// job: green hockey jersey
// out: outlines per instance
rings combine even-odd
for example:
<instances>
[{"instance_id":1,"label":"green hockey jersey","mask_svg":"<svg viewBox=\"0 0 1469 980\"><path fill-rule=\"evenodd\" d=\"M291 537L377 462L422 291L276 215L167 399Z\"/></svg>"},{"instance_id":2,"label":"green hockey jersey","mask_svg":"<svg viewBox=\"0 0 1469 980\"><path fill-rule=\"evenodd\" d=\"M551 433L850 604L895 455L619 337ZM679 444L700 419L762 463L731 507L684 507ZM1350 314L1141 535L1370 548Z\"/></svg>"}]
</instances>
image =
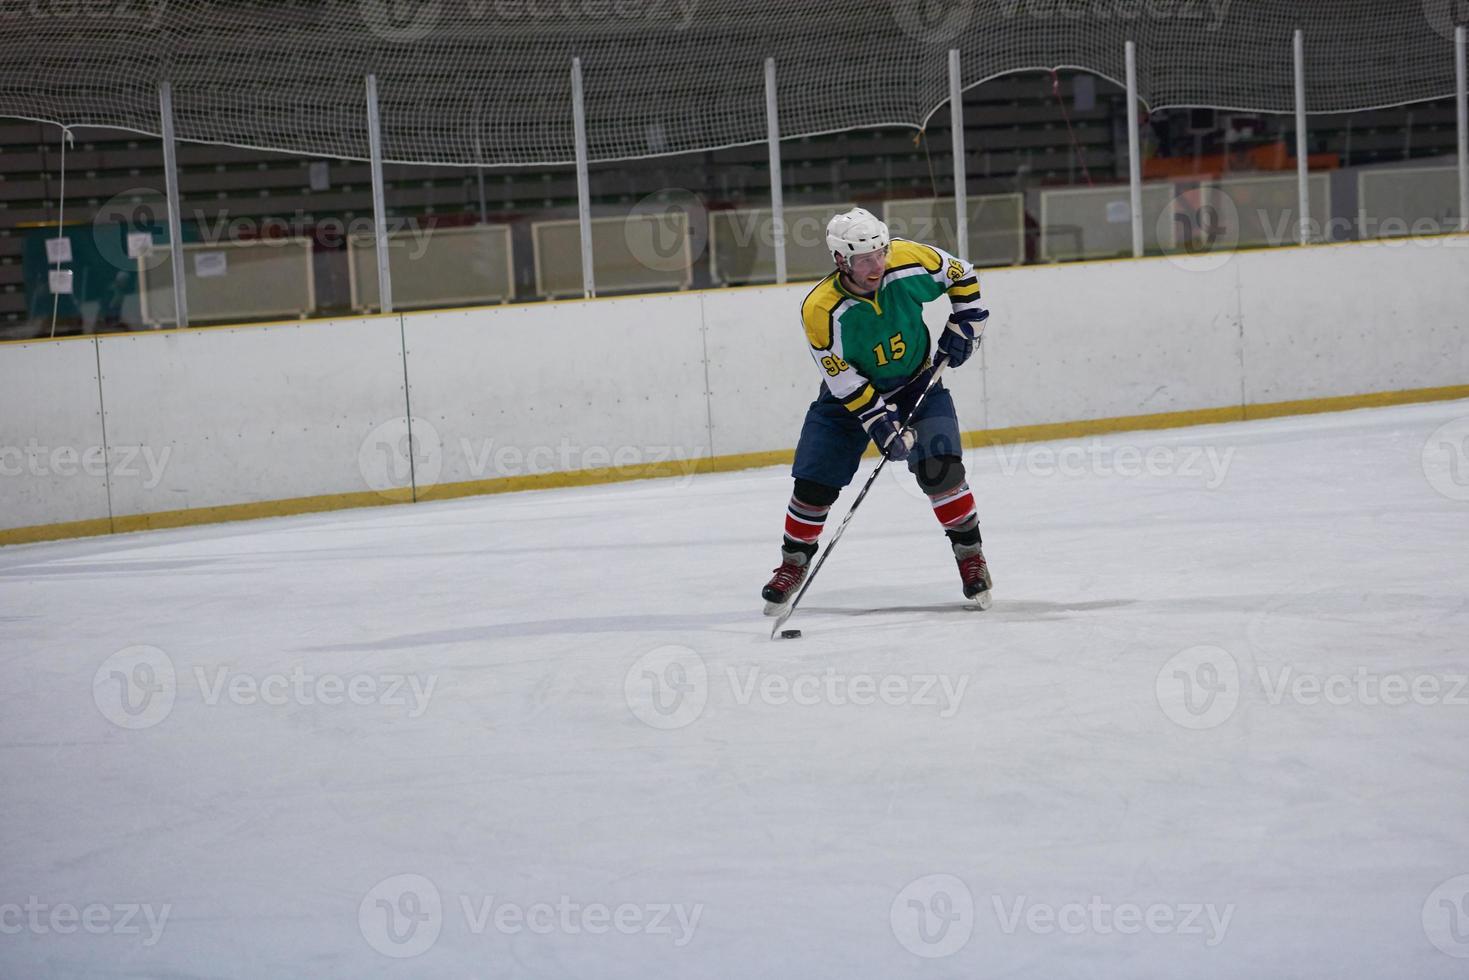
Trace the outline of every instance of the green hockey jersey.
<instances>
[{"instance_id":1,"label":"green hockey jersey","mask_svg":"<svg viewBox=\"0 0 1469 980\"><path fill-rule=\"evenodd\" d=\"M874 295L865 298L848 290L836 271L816 285L802 303L802 320L812 355L831 393L855 413L867 409L879 395L901 387L929 364L931 349L930 335L922 316L922 305L946 294L956 310L979 307L980 287L972 265L935 247L895 238L890 245L885 272Z\"/></svg>"}]
</instances>

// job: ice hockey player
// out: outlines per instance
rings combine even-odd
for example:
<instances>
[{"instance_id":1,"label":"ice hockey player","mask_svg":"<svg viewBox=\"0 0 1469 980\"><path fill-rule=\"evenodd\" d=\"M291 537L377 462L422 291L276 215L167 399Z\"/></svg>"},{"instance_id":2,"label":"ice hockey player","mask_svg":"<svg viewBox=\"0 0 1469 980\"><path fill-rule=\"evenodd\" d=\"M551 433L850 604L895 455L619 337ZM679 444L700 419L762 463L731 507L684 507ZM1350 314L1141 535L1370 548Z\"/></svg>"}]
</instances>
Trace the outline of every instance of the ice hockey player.
<instances>
[{"instance_id":1,"label":"ice hockey player","mask_svg":"<svg viewBox=\"0 0 1469 980\"><path fill-rule=\"evenodd\" d=\"M923 402L915 419L906 418L932 375L931 336L922 316L923 304L946 294L953 307L936 347L952 369L963 365L976 350L988 311L981 307L979 282L971 264L929 245L890 237L887 225L865 209L855 208L830 219L826 240L837 268L804 298L800 315L812 355L825 381L819 396L807 409L793 464L794 489L787 510L780 565L762 591L767 615L779 615L801 586L832 505L855 474L869 438L890 462L905 461L928 498L956 556L965 596L984 609L990 605L991 577L983 555L975 502L965 475L959 429L951 396L940 379Z\"/></svg>"}]
</instances>

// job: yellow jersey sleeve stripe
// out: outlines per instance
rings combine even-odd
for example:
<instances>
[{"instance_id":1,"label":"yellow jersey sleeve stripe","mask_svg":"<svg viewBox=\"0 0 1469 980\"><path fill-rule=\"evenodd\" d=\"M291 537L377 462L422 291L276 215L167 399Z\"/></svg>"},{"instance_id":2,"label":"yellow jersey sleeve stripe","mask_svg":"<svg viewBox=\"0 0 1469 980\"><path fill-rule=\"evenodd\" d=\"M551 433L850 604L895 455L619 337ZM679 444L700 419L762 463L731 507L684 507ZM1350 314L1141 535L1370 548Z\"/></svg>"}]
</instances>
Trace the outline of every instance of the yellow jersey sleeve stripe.
<instances>
[{"instance_id":1,"label":"yellow jersey sleeve stripe","mask_svg":"<svg viewBox=\"0 0 1469 980\"><path fill-rule=\"evenodd\" d=\"M967 299L980 297L980 288L978 282L972 282L967 284L957 284L948 289L948 294L951 299Z\"/></svg>"},{"instance_id":2,"label":"yellow jersey sleeve stripe","mask_svg":"<svg viewBox=\"0 0 1469 980\"><path fill-rule=\"evenodd\" d=\"M856 413L863 411L873 403L878 395L870 383L865 385L854 395L843 402L844 406L851 412Z\"/></svg>"}]
</instances>

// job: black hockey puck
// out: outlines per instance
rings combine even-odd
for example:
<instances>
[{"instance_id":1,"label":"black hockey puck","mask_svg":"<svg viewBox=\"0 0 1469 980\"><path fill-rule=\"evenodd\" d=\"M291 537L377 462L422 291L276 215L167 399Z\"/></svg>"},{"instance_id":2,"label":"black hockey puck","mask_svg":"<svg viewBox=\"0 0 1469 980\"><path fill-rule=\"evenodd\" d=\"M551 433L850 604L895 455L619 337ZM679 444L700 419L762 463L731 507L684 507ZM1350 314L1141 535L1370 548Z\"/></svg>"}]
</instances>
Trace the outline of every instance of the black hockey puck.
<instances>
[{"instance_id":1,"label":"black hockey puck","mask_svg":"<svg viewBox=\"0 0 1469 980\"><path fill-rule=\"evenodd\" d=\"M799 638L803 635L800 629L783 629L780 634L781 638L790 639Z\"/></svg>"}]
</instances>

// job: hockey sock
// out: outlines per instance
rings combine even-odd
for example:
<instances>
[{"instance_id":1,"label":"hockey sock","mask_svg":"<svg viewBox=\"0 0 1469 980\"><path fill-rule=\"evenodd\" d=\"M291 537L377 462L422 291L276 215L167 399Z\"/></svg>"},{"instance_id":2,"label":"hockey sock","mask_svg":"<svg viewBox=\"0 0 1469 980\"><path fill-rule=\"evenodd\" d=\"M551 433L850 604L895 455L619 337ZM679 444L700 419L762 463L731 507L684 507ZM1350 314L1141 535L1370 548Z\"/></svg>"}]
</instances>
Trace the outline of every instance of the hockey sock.
<instances>
[{"instance_id":1,"label":"hockey sock","mask_svg":"<svg viewBox=\"0 0 1469 980\"><path fill-rule=\"evenodd\" d=\"M958 544L974 544L979 542L978 518L974 497L967 482L961 482L958 487L936 494L931 494L930 499L935 515L952 541Z\"/></svg>"},{"instance_id":2,"label":"hockey sock","mask_svg":"<svg viewBox=\"0 0 1469 980\"><path fill-rule=\"evenodd\" d=\"M957 456L941 455L922 460L914 471L920 485L929 498L935 514L946 534L955 545L973 545L981 543L975 500L966 479L962 458Z\"/></svg>"},{"instance_id":3,"label":"hockey sock","mask_svg":"<svg viewBox=\"0 0 1469 980\"><path fill-rule=\"evenodd\" d=\"M794 482L793 493L788 506L783 543L785 550L803 552L809 557L815 553L818 541L828 514L840 493L840 488L798 477Z\"/></svg>"},{"instance_id":4,"label":"hockey sock","mask_svg":"<svg viewBox=\"0 0 1469 980\"><path fill-rule=\"evenodd\" d=\"M967 546L978 545L982 543L978 519L976 515L969 519L965 526L952 529L946 528L945 532L953 545L960 545Z\"/></svg>"},{"instance_id":5,"label":"hockey sock","mask_svg":"<svg viewBox=\"0 0 1469 980\"><path fill-rule=\"evenodd\" d=\"M819 506L802 501L793 495L789 503L785 523L785 530L783 547L790 551L801 551L809 555L814 553L831 505Z\"/></svg>"}]
</instances>

